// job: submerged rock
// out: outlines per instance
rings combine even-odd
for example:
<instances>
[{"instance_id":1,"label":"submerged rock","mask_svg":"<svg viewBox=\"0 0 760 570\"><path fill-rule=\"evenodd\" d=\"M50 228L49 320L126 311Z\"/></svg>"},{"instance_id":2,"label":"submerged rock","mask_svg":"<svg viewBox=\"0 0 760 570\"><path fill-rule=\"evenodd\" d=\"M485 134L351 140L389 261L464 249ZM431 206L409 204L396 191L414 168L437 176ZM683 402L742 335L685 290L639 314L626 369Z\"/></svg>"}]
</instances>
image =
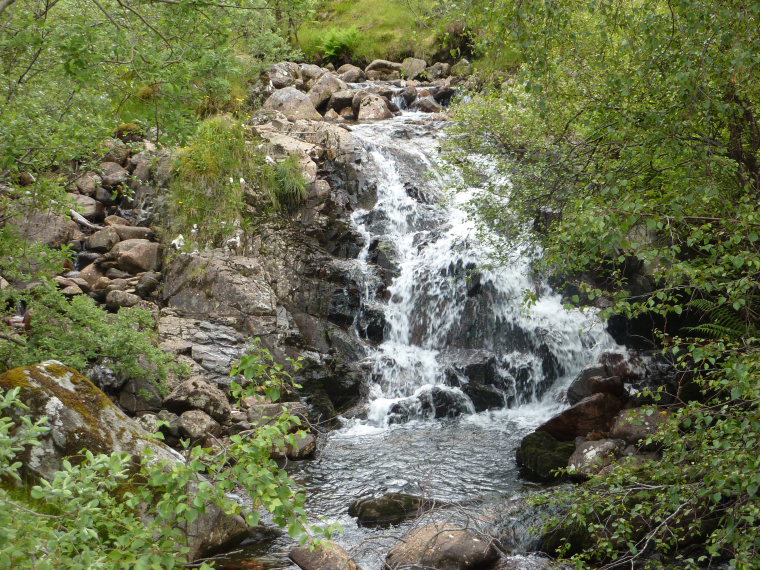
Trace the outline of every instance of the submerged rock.
<instances>
[{"instance_id":1,"label":"submerged rock","mask_svg":"<svg viewBox=\"0 0 760 570\"><path fill-rule=\"evenodd\" d=\"M399 524L405 520L415 517L440 505L437 501L402 493L389 493L380 497L365 498L356 500L349 506L348 515L357 518L358 526L369 527L385 527Z\"/></svg>"},{"instance_id":2,"label":"submerged rock","mask_svg":"<svg viewBox=\"0 0 760 570\"><path fill-rule=\"evenodd\" d=\"M437 570L472 570L486 568L498 559L498 553L490 539L482 538L467 530L450 524L432 524L413 530L391 549L386 558L386 564L392 570L400 570L408 568L433 568Z\"/></svg>"},{"instance_id":3,"label":"submerged rock","mask_svg":"<svg viewBox=\"0 0 760 570\"><path fill-rule=\"evenodd\" d=\"M313 550L308 547L298 547L293 549L289 554L289 558L303 570L362 570L352 559L351 555L338 545L329 541L323 541L320 546Z\"/></svg>"}]
</instances>

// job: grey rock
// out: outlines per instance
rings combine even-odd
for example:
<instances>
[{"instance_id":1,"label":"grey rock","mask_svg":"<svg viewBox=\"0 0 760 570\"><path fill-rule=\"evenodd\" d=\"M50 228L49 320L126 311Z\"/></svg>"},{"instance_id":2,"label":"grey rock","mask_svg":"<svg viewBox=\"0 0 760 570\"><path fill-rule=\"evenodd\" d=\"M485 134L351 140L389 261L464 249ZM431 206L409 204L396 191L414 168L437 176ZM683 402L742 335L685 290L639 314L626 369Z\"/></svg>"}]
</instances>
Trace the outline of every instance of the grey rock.
<instances>
[{"instance_id":1,"label":"grey rock","mask_svg":"<svg viewBox=\"0 0 760 570\"><path fill-rule=\"evenodd\" d=\"M264 104L264 108L269 110L282 112L289 120L294 121L301 119L305 119L320 120L321 116L315 107L311 99L308 95L303 93L292 87L287 87L277 91L270 96Z\"/></svg>"},{"instance_id":2,"label":"grey rock","mask_svg":"<svg viewBox=\"0 0 760 570\"><path fill-rule=\"evenodd\" d=\"M154 240L155 238L155 233L150 228L138 226L120 225L112 225L121 240L137 239Z\"/></svg>"},{"instance_id":3,"label":"grey rock","mask_svg":"<svg viewBox=\"0 0 760 570\"><path fill-rule=\"evenodd\" d=\"M100 175L91 171L83 174L75 180L75 184L79 192L84 195L90 196L94 196L97 189L102 183L102 179Z\"/></svg>"},{"instance_id":4,"label":"grey rock","mask_svg":"<svg viewBox=\"0 0 760 570\"><path fill-rule=\"evenodd\" d=\"M387 119L393 117L393 113L389 110L388 105L385 99L378 95L372 94L368 94L360 100L356 116L358 120L378 120Z\"/></svg>"},{"instance_id":5,"label":"grey rock","mask_svg":"<svg viewBox=\"0 0 760 570\"><path fill-rule=\"evenodd\" d=\"M292 62L282 62L273 65L266 73L273 86L277 89L282 89L296 85L301 79L301 74L299 65Z\"/></svg>"},{"instance_id":6,"label":"grey rock","mask_svg":"<svg viewBox=\"0 0 760 570\"><path fill-rule=\"evenodd\" d=\"M449 524L434 524L417 528L408 534L391 549L386 558L386 563L390 570L398 570L415 567L432 568L439 570L474 570L487 567L498 559L498 553L490 539L476 535L468 530Z\"/></svg>"},{"instance_id":7,"label":"grey rock","mask_svg":"<svg viewBox=\"0 0 760 570\"><path fill-rule=\"evenodd\" d=\"M401 71L403 79L413 80L419 77L425 70L427 66L427 62L421 59L415 58L407 58L402 61L402 67Z\"/></svg>"},{"instance_id":8,"label":"grey rock","mask_svg":"<svg viewBox=\"0 0 760 570\"><path fill-rule=\"evenodd\" d=\"M110 290L106 296L106 305L110 310L115 311L123 307L133 307L139 304L142 298L134 294L119 290Z\"/></svg>"},{"instance_id":9,"label":"grey rock","mask_svg":"<svg viewBox=\"0 0 760 570\"><path fill-rule=\"evenodd\" d=\"M102 146L104 150L103 161L116 163L122 165L126 164L130 154L130 150L124 142L118 139L108 139L103 142Z\"/></svg>"},{"instance_id":10,"label":"grey rock","mask_svg":"<svg viewBox=\"0 0 760 570\"><path fill-rule=\"evenodd\" d=\"M119 267L123 270L133 274L148 271L155 271L160 268L162 247L159 243L149 241L144 239L129 239L119 242L112 250L112 254L114 254L118 263Z\"/></svg>"},{"instance_id":11,"label":"grey rock","mask_svg":"<svg viewBox=\"0 0 760 570\"><path fill-rule=\"evenodd\" d=\"M221 435L221 425L203 411L199 410L190 410L181 414L179 420L180 433L195 442L204 442L211 437L215 437Z\"/></svg>"},{"instance_id":12,"label":"grey rock","mask_svg":"<svg viewBox=\"0 0 760 570\"><path fill-rule=\"evenodd\" d=\"M650 416L645 409L631 409L621 411L615 418L609 433L610 437L622 439L631 444L637 444L655 434L668 419L670 415L664 410L660 410L654 409Z\"/></svg>"},{"instance_id":13,"label":"grey rock","mask_svg":"<svg viewBox=\"0 0 760 570\"><path fill-rule=\"evenodd\" d=\"M87 249L98 252L103 252L110 251L121 239L117 231L112 227L106 227L87 237Z\"/></svg>"},{"instance_id":14,"label":"grey rock","mask_svg":"<svg viewBox=\"0 0 760 570\"><path fill-rule=\"evenodd\" d=\"M169 410L178 414L194 409L201 410L219 422L224 422L230 415L231 407L225 394L217 387L199 378L192 378L177 385L164 401L164 406Z\"/></svg>"},{"instance_id":15,"label":"grey rock","mask_svg":"<svg viewBox=\"0 0 760 570\"><path fill-rule=\"evenodd\" d=\"M624 440L614 439L603 439L594 441L588 441L580 444L569 458L568 465L570 471L576 474L586 476L599 473L606 467L615 461L615 459L621 455L625 445Z\"/></svg>"},{"instance_id":16,"label":"grey rock","mask_svg":"<svg viewBox=\"0 0 760 570\"><path fill-rule=\"evenodd\" d=\"M159 390L152 382L141 378L132 378L127 380L126 384L120 389L118 401L120 406L130 414L135 415L144 412L156 412L161 408L162 400Z\"/></svg>"},{"instance_id":17,"label":"grey rock","mask_svg":"<svg viewBox=\"0 0 760 570\"><path fill-rule=\"evenodd\" d=\"M334 75L326 72L314 84L308 93L309 98L312 104L316 108L320 108L322 104L330 100L333 94L349 89L346 83Z\"/></svg>"},{"instance_id":18,"label":"grey rock","mask_svg":"<svg viewBox=\"0 0 760 570\"><path fill-rule=\"evenodd\" d=\"M440 112L444 109L431 95L426 97L418 98L411 104L410 108L413 110L419 111L427 113L435 113Z\"/></svg>"},{"instance_id":19,"label":"grey rock","mask_svg":"<svg viewBox=\"0 0 760 570\"><path fill-rule=\"evenodd\" d=\"M31 211L9 222L23 239L37 243L47 245L53 248L59 248L71 241L79 229L78 225L69 219L58 214L36 211Z\"/></svg>"},{"instance_id":20,"label":"grey rock","mask_svg":"<svg viewBox=\"0 0 760 570\"><path fill-rule=\"evenodd\" d=\"M103 204L91 197L77 194L69 194L69 197L73 199L76 210L85 218L91 222L98 222L103 220L105 213L105 209Z\"/></svg>"},{"instance_id":21,"label":"grey rock","mask_svg":"<svg viewBox=\"0 0 760 570\"><path fill-rule=\"evenodd\" d=\"M114 162L105 162L100 166L103 172L102 179L102 184L107 188L116 188L120 186L126 185L129 180L129 172L120 165Z\"/></svg>"},{"instance_id":22,"label":"grey rock","mask_svg":"<svg viewBox=\"0 0 760 570\"><path fill-rule=\"evenodd\" d=\"M297 547L292 550L289 555L290 559L303 570L362 570L352 559L351 555L338 545L332 542L327 541L323 541L320 547L314 550L308 547Z\"/></svg>"}]
</instances>

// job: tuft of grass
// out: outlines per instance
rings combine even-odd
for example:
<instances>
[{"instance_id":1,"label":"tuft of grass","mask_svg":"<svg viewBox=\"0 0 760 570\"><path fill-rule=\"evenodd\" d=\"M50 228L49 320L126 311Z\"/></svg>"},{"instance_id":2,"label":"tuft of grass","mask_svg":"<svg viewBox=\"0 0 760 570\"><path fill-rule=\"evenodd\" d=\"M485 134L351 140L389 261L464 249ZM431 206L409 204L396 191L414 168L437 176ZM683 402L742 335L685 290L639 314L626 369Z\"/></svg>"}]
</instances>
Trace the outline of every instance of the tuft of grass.
<instances>
[{"instance_id":1,"label":"tuft of grass","mask_svg":"<svg viewBox=\"0 0 760 570\"><path fill-rule=\"evenodd\" d=\"M308 193L306 180L302 172L297 155L291 155L283 161L277 164L273 169L272 185L270 187L270 194L275 208L281 212L286 213L291 213L298 209L306 200Z\"/></svg>"}]
</instances>

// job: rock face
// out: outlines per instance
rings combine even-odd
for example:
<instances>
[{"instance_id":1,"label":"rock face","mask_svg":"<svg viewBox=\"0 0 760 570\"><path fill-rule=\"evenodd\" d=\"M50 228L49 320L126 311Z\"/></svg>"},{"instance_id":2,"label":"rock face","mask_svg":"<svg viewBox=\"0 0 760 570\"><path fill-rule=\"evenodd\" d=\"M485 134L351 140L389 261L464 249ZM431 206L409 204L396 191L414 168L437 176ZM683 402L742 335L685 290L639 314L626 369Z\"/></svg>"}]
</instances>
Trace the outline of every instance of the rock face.
<instances>
[{"instance_id":1,"label":"rock face","mask_svg":"<svg viewBox=\"0 0 760 570\"><path fill-rule=\"evenodd\" d=\"M542 431L536 431L524 437L516 453L517 464L525 469L535 476L543 480L557 480L553 472L568 466L568 460L575 450L575 443L559 441L546 432Z\"/></svg>"},{"instance_id":2,"label":"rock face","mask_svg":"<svg viewBox=\"0 0 760 570\"><path fill-rule=\"evenodd\" d=\"M303 570L362 570L351 558L350 554L337 544L325 540L319 548L312 550L308 547L299 547L292 550L289 555L290 559Z\"/></svg>"},{"instance_id":3,"label":"rock face","mask_svg":"<svg viewBox=\"0 0 760 570\"><path fill-rule=\"evenodd\" d=\"M498 553L489 540L481 538L467 530L451 525L429 525L416 529L407 535L391 549L386 558L386 564L392 570L400 570L408 568L433 568L437 570L472 570L489 568L498 558Z\"/></svg>"},{"instance_id":4,"label":"rock face","mask_svg":"<svg viewBox=\"0 0 760 570\"><path fill-rule=\"evenodd\" d=\"M615 397L605 393L597 393L588 397L544 423L536 430L546 432L559 441L571 441L580 436L582 437L593 431L606 431L611 421L623 407L623 403Z\"/></svg>"},{"instance_id":5,"label":"rock face","mask_svg":"<svg viewBox=\"0 0 760 570\"><path fill-rule=\"evenodd\" d=\"M149 449L156 459L172 463L182 461L181 456L162 443L152 438L135 422L129 418L102 392L84 376L55 360L37 365L13 369L0 376L0 389L20 388L20 399L30 408L25 413L34 420L46 416L51 430L40 439L40 445L24 451L20 458L28 475L34 478L51 479L62 466L63 459L68 458L74 465L82 460L80 453L84 448L95 453L125 452L138 457ZM241 517L227 515L213 505L208 505L206 511L186 530L190 543L190 558L197 558L214 549L243 538L247 535L248 529Z\"/></svg>"},{"instance_id":6,"label":"rock face","mask_svg":"<svg viewBox=\"0 0 760 570\"><path fill-rule=\"evenodd\" d=\"M427 500L422 497L401 493L390 493L379 497L358 499L350 505L348 511L349 515L356 518L359 526L372 527L384 527L398 524L407 519L415 517L437 506L436 500Z\"/></svg>"}]
</instances>

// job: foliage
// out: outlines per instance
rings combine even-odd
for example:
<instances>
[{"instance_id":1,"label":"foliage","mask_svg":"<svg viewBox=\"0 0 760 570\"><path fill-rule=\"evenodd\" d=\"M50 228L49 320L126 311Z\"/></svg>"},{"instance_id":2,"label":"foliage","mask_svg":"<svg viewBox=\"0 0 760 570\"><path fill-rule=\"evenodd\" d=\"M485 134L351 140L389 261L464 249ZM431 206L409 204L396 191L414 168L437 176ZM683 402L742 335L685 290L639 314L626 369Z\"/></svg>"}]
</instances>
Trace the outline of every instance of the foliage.
<instances>
[{"instance_id":1,"label":"foliage","mask_svg":"<svg viewBox=\"0 0 760 570\"><path fill-rule=\"evenodd\" d=\"M24 334L12 336L13 332L0 324L0 329L7 337L0 340L0 366L5 369L56 359L84 372L94 361L105 362L120 376L130 378L140 377L152 382L163 391L167 373L178 368L172 362L170 356L157 346L154 319L148 310L133 308L121 308L117 314L108 314L90 298L82 294L69 298L61 294L54 283L44 282L30 291L21 291L10 288L0 292L0 305L12 307L22 306L30 318Z\"/></svg>"},{"instance_id":2,"label":"foliage","mask_svg":"<svg viewBox=\"0 0 760 570\"><path fill-rule=\"evenodd\" d=\"M247 212L254 216L273 211L288 213L298 208L307 196L306 184L296 155L272 165L263 153L247 140L245 127L228 115L209 117L200 123L188 146L181 150L177 162L177 175L171 185L171 218L174 232L190 238L186 245L193 248L218 247L237 233L244 226ZM256 210L248 212L247 203L255 202Z\"/></svg>"},{"instance_id":3,"label":"foliage","mask_svg":"<svg viewBox=\"0 0 760 570\"><path fill-rule=\"evenodd\" d=\"M516 50L521 67L460 107L451 142L453 156L464 164L474 152L488 155L497 168L510 173L510 182L488 186L470 205L486 229L505 245L527 241L540 244L544 252L537 271L584 277L574 302L605 298L606 314L650 315L666 330L660 339L667 349L677 351L681 366L702 389L702 400L683 405L672 417L661 440L665 460L641 470L627 464L608 477L596 477L567 500L570 515L591 526L592 545L577 556L579 566L591 562L614 567L645 559L651 568L669 564L649 558L653 548L668 556L689 556L679 549L704 539L706 556L730 560L735 568L757 566L758 504L756 481L740 474L755 473L760 424L757 420L758 313L756 300L760 290L760 216L756 207L760 193L760 91L757 74L760 51L755 35L760 23L760 2L697 0L635 2L574 0L482 3L467 3L477 28L489 30L479 38L480 53Z\"/></svg>"},{"instance_id":4,"label":"foliage","mask_svg":"<svg viewBox=\"0 0 760 570\"><path fill-rule=\"evenodd\" d=\"M358 30L354 27L348 28L330 28L324 31L317 47L323 61L329 63L340 65L351 62L358 46L360 37Z\"/></svg>"},{"instance_id":5,"label":"foliage","mask_svg":"<svg viewBox=\"0 0 760 570\"><path fill-rule=\"evenodd\" d=\"M232 377L241 376L247 383L246 387L233 380L231 387L231 394L237 398L253 395L257 392L262 392L269 400L278 401L285 394L295 389L302 388L299 384L295 383L291 374L283 364L278 363L270 350L262 346L260 338L256 338L251 346L232 369L231 373ZM301 359L286 358L286 361L293 372L297 373L302 367Z\"/></svg>"}]
</instances>

